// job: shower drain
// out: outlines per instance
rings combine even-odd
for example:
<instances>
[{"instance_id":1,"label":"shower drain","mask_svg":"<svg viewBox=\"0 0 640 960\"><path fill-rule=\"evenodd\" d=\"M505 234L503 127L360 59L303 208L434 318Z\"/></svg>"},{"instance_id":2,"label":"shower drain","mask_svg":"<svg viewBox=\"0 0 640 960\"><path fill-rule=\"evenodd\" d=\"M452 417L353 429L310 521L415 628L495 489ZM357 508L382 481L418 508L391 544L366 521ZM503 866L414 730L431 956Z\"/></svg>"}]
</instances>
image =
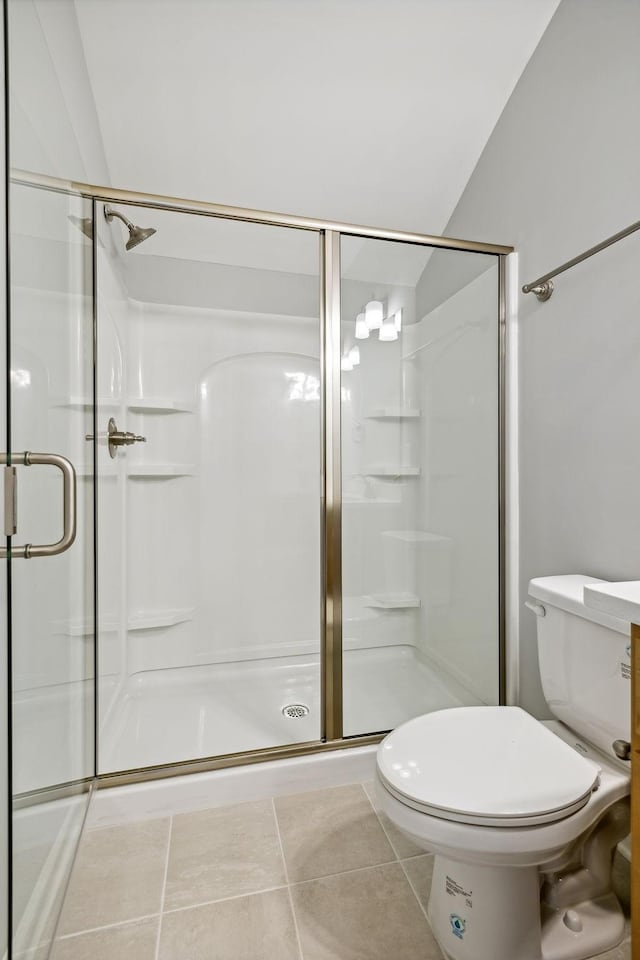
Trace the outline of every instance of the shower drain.
<instances>
[{"instance_id":1,"label":"shower drain","mask_svg":"<svg viewBox=\"0 0 640 960\"><path fill-rule=\"evenodd\" d=\"M282 708L282 713L285 717L292 718L301 718L308 715L310 711L307 705L295 703L293 704L289 704Z\"/></svg>"}]
</instances>

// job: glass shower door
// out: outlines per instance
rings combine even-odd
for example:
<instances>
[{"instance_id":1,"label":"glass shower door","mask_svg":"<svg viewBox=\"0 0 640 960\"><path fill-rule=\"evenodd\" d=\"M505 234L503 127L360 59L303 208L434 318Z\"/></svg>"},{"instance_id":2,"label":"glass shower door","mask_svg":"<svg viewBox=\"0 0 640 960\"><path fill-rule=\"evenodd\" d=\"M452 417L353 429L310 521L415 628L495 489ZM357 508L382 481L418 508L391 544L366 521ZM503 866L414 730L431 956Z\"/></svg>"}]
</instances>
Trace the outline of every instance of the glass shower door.
<instances>
[{"instance_id":1,"label":"glass shower door","mask_svg":"<svg viewBox=\"0 0 640 960\"><path fill-rule=\"evenodd\" d=\"M343 236L341 242L342 387L342 454L343 692L345 736L385 731L419 714L460 705L498 702L500 669L499 454L499 354L498 257L486 254L437 249L425 245Z\"/></svg>"},{"instance_id":2,"label":"glass shower door","mask_svg":"<svg viewBox=\"0 0 640 960\"><path fill-rule=\"evenodd\" d=\"M86 233L91 224L90 200L12 183L10 194L11 251L10 272L10 350L7 375L10 436L4 480L8 522L15 532L7 541L10 589L12 802L12 956L30 955L33 947L45 948L51 940L86 807L89 784L94 774L94 627L93 444L85 438L93 432L93 325L92 244ZM12 510L11 484L17 483L16 510ZM70 544L75 515L76 536ZM46 547L63 540L57 548Z\"/></svg>"},{"instance_id":3,"label":"glass shower door","mask_svg":"<svg viewBox=\"0 0 640 960\"><path fill-rule=\"evenodd\" d=\"M99 635L100 773L108 773L246 752L320 739L322 731L320 692L321 599L321 395L318 233L181 213L144 206L111 205L131 221L156 232L128 251L122 222L106 221L98 204L98 429L100 617ZM143 438L109 452L105 434L111 417L121 430Z\"/></svg>"}]
</instances>

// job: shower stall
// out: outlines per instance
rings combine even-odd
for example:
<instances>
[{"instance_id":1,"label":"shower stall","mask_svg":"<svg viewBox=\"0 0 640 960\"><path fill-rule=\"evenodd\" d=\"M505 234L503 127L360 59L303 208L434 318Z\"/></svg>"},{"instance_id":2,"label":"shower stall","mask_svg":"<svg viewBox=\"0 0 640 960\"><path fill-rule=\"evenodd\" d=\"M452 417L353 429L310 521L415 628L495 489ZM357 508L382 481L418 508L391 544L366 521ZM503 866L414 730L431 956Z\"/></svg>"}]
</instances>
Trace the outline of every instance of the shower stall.
<instances>
[{"instance_id":1,"label":"shower stall","mask_svg":"<svg viewBox=\"0 0 640 960\"><path fill-rule=\"evenodd\" d=\"M10 346L8 368L8 468L18 487L17 530L7 540L12 655L13 939L15 956L50 938L91 787L372 742L411 716L459 704L497 703L504 697L504 417L505 263L510 247L387 231L74 184L14 171L10 189ZM54 454L72 464L76 511L63 510L64 478L54 465L29 464L25 451ZM26 559L23 544L53 544L75 521L75 540L68 550Z\"/></svg>"}]
</instances>

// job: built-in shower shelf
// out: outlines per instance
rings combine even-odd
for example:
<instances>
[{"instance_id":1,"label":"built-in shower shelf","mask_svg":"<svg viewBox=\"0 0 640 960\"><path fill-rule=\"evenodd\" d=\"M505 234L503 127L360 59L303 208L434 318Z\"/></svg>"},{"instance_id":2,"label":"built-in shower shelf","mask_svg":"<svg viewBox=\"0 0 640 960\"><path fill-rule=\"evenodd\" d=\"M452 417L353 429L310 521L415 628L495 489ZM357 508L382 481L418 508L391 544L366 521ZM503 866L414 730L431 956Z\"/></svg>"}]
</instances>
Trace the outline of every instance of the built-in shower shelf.
<instances>
[{"instance_id":1,"label":"built-in shower shelf","mask_svg":"<svg viewBox=\"0 0 640 960\"><path fill-rule=\"evenodd\" d=\"M98 398L96 405L102 411L117 411L123 403L130 412L137 413L153 413L162 414L185 413L193 413L195 409L195 403L188 400L174 400L166 398L133 398L125 402L114 398ZM93 399L80 395L67 397L55 398L52 402L52 406L80 410L91 410L94 404Z\"/></svg>"},{"instance_id":2,"label":"built-in shower shelf","mask_svg":"<svg viewBox=\"0 0 640 960\"><path fill-rule=\"evenodd\" d=\"M74 637L93 637L95 628L93 617L88 618L73 620L62 620L54 621L52 625L54 633ZM99 629L100 633L110 633L117 631L117 622L114 618L105 616L100 618Z\"/></svg>"},{"instance_id":3,"label":"built-in shower shelf","mask_svg":"<svg viewBox=\"0 0 640 960\"><path fill-rule=\"evenodd\" d=\"M420 598L414 594L401 592L403 593L384 593L369 595L363 598L364 605L369 607L381 609L401 609L416 608L420 606Z\"/></svg>"},{"instance_id":4,"label":"built-in shower shelf","mask_svg":"<svg viewBox=\"0 0 640 960\"><path fill-rule=\"evenodd\" d=\"M165 398L135 398L127 401L127 409L134 413L151 413L162 414L185 413L193 413L195 408L194 403L186 400L173 400Z\"/></svg>"},{"instance_id":5,"label":"built-in shower shelf","mask_svg":"<svg viewBox=\"0 0 640 960\"><path fill-rule=\"evenodd\" d=\"M195 472L195 464L161 463L155 464L142 464L127 466L127 475L130 480L161 479L168 479L193 476ZM76 473L79 480L94 479L93 464L75 464ZM96 477L100 480L107 480L116 479L119 474L117 469L107 472L100 469ZM58 476L51 474L57 480Z\"/></svg>"},{"instance_id":6,"label":"built-in shower shelf","mask_svg":"<svg viewBox=\"0 0 640 960\"><path fill-rule=\"evenodd\" d=\"M417 408L394 406L378 408L371 411L367 416L368 419L415 419L421 417L421 410Z\"/></svg>"},{"instance_id":7,"label":"built-in shower shelf","mask_svg":"<svg viewBox=\"0 0 640 960\"><path fill-rule=\"evenodd\" d=\"M195 464L165 463L158 463L156 464L140 464L130 466L127 470L127 476L132 480L168 479L193 476L195 472Z\"/></svg>"},{"instance_id":8,"label":"built-in shower shelf","mask_svg":"<svg viewBox=\"0 0 640 960\"><path fill-rule=\"evenodd\" d=\"M194 608L173 608L171 609L162 609L143 611L133 614L128 618L127 625L128 631L135 631L166 627L170 627L193 620Z\"/></svg>"},{"instance_id":9,"label":"built-in shower shelf","mask_svg":"<svg viewBox=\"0 0 640 960\"><path fill-rule=\"evenodd\" d=\"M83 481L90 480L102 482L103 481L107 481L116 480L118 476L116 472L99 472L98 474L94 474L92 466L76 468L77 479Z\"/></svg>"},{"instance_id":10,"label":"built-in shower shelf","mask_svg":"<svg viewBox=\"0 0 640 960\"><path fill-rule=\"evenodd\" d=\"M81 463L72 460L72 461L78 480L91 480L96 479L92 462L88 463ZM104 472L100 471L98 476L100 480L116 479L117 475L116 472ZM49 475L49 479L57 483L60 483L60 474L51 472Z\"/></svg>"},{"instance_id":11,"label":"built-in shower shelf","mask_svg":"<svg viewBox=\"0 0 640 960\"><path fill-rule=\"evenodd\" d=\"M365 498L343 497L342 502L343 508L356 505L358 506L363 505L400 505L401 501L397 499L385 498Z\"/></svg>"},{"instance_id":12,"label":"built-in shower shelf","mask_svg":"<svg viewBox=\"0 0 640 960\"><path fill-rule=\"evenodd\" d=\"M84 411L92 409L94 405L93 398L89 398L79 395L62 398L58 398L53 401L52 406L56 407L67 408ZM97 407L101 410L109 411L118 409L121 402L113 398L98 398L97 403Z\"/></svg>"},{"instance_id":13,"label":"built-in shower shelf","mask_svg":"<svg viewBox=\"0 0 640 960\"><path fill-rule=\"evenodd\" d=\"M193 620L194 608L172 608L143 611L133 614L127 619L126 628L130 632L142 630L175 626ZM83 619L54 621L53 628L55 633L70 636L83 636L92 637L94 633L94 622L92 617ZM112 616L102 616L98 627L99 633L109 633L116 632L118 628L118 620Z\"/></svg>"},{"instance_id":14,"label":"built-in shower shelf","mask_svg":"<svg viewBox=\"0 0 640 960\"><path fill-rule=\"evenodd\" d=\"M382 532L382 536L406 542L415 543L450 543L451 539L447 537L426 531L409 529L407 530L391 530Z\"/></svg>"},{"instance_id":15,"label":"built-in shower shelf","mask_svg":"<svg viewBox=\"0 0 640 960\"><path fill-rule=\"evenodd\" d=\"M365 471L365 475L392 478L413 477L418 477L420 474L420 467L408 465L380 464L375 465L375 464L367 467Z\"/></svg>"}]
</instances>

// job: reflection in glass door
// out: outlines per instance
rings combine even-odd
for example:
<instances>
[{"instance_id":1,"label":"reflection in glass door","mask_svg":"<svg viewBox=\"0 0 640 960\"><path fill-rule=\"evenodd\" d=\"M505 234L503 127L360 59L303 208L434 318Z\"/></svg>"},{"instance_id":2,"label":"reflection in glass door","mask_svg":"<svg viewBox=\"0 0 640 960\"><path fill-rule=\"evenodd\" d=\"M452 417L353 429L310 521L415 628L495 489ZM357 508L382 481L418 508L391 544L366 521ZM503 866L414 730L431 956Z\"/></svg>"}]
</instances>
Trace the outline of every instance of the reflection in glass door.
<instances>
[{"instance_id":1,"label":"reflection in glass door","mask_svg":"<svg viewBox=\"0 0 640 960\"><path fill-rule=\"evenodd\" d=\"M10 195L11 250L10 295L10 352L7 382L11 432L9 461L17 479L16 533L10 539L12 702L12 841L13 956L50 941L86 807L88 781L94 774L94 627L93 444L85 438L93 432L93 324L92 245L83 228L91 214L91 201L26 186L12 185ZM70 536L75 518L76 540L65 551L39 548Z\"/></svg>"},{"instance_id":2,"label":"reflection in glass door","mask_svg":"<svg viewBox=\"0 0 640 960\"><path fill-rule=\"evenodd\" d=\"M144 240L127 250L128 230L118 219L107 222L98 203L98 429L100 617L99 772L105 773L236 753L320 739L321 556L319 237L318 233L112 203L117 212L149 232ZM120 430L140 439L109 451L107 425L112 417Z\"/></svg>"},{"instance_id":3,"label":"reflection in glass door","mask_svg":"<svg viewBox=\"0 0 640 960\"><path fill-rule=\"evenodd\" d=\"M353 236L341 238L342 391L342 519L344 734L350 736L391 729L407 719L433 710L466 704L499 702L499 352L498 257Z\"/></svg>"}]
</instances>

